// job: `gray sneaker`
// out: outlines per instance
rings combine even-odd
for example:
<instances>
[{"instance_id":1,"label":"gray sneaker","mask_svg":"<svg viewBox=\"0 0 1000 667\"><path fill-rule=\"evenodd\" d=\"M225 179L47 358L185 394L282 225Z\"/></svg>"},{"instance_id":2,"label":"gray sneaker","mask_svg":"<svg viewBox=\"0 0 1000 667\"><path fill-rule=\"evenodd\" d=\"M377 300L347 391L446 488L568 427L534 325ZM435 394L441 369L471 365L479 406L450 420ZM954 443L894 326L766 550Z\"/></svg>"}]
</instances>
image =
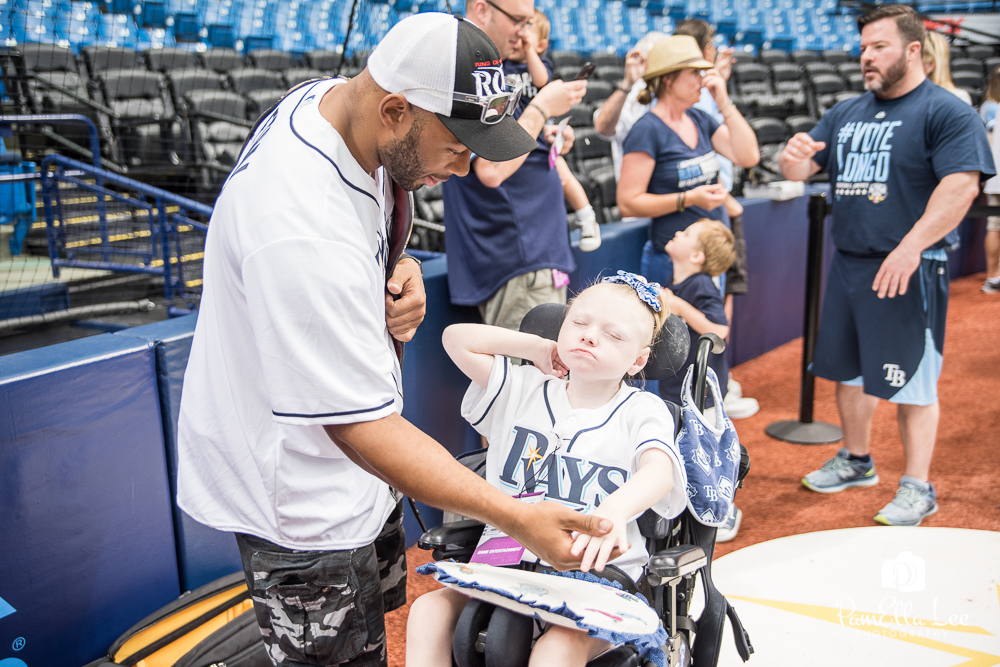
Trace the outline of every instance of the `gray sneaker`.
<instances>
[{"instance_id":1,"label":"gray sneaker","mask_svg":"<svg viewBox=\"0 0 1000 667\"><path fill-rule=\"evenodd\" d=\"M936 491L933 485L929 481L926 485L918 479L904 475L900 481L899 487L893 500L887 505L874 517L875 521L881 524L891 526L918 526L924 518L937 512Z\"/></svg>"},{"instance_id":2,"label":"gray sneaker","mask_svg":"<svg viewBox=\"0 0 1000 667\"><path fill-rule=\"evenodd\" d=\"M878 483L879 479L874 466L874 461L870 458L869 462L853 461L849 459L849 452L847 448L840 448L836 456L824 463L821 469L811 472L801 480L803 485L808 489L819 493L835 493L854 486L872 486Z\"/></svg>"}]
</instances>

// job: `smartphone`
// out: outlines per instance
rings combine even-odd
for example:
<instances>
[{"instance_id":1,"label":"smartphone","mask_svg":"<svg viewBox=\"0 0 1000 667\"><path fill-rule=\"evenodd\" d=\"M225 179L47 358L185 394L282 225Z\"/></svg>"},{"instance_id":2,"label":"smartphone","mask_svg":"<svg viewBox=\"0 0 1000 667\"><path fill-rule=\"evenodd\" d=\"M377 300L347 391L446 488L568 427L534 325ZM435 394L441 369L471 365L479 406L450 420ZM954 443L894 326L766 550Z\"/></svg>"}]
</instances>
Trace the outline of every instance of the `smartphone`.
<instances>
[{"instance_id":1,"label":"smartphone","mask_svg":"<svg viewBox=\"0 0 1000 667\"><path fill-rule=\"evenodd\" d=\"M596 69L596 65L589 62L582 67L579 73L575 76L574 80L586 80L590 78Z\"/></svg>"}]
</instances>

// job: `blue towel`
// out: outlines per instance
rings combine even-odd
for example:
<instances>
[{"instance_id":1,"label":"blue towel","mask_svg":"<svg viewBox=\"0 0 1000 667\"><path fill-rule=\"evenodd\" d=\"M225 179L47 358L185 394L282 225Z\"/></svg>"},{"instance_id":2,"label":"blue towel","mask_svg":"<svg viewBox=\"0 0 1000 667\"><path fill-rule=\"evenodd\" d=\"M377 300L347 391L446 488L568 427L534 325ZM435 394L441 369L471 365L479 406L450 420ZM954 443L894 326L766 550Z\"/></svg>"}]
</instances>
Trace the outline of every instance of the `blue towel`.
<instances>
[{"instance_id":1,"label":"blue towel","mask_svg":"<svg viewBox=\"0 0 1000 667\"><path fill-rule=\"evenodd\" d=\"M699 522L709 526L719 526L724 523L733 503L741 454L740 444L734 425L725 413L718 378L712 369L708 368L707 386L713 397L715 406L703 414L698 411L692 393L694 364L688 370L682 386L682 425L677 443L684 460L688 479L687 494L689 507Z\"/></svg>"}]
</instances>

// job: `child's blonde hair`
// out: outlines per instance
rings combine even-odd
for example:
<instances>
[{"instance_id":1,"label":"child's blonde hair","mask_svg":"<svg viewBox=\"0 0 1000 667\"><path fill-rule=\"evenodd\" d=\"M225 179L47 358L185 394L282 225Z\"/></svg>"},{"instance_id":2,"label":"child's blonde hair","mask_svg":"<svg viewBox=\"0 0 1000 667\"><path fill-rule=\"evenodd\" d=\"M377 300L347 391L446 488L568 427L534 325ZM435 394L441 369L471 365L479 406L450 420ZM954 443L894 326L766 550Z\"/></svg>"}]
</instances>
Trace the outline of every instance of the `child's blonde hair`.
<instances>
[{"instance_id":1,"label":"child's blonde hair","mask_svg":"<svg viewBox=\"0 0 1000 667\"><path fill-rule=\"evenodd\" d=\"M535 9L532 22L534 27L537 31L539 43L546 42L548 41L550 34L550 21L544 13L537 9ZM545 49L540 55L544 55L547 49Z\"/></svg>"},{"instance_id":2,"label":"child's blonde hair","mask_svg":"<svg viewBox=\"0 0 1000 667\"><path fill-rule=\"evenodd\" d=\"M735 242L733 234L722 222L707 218L698 219L695 224L701 223L702 227L698 235L698 242L705 258L701 271L713 277L720 275L729 269L736 257Z\"/></svg>"}]
</instances>

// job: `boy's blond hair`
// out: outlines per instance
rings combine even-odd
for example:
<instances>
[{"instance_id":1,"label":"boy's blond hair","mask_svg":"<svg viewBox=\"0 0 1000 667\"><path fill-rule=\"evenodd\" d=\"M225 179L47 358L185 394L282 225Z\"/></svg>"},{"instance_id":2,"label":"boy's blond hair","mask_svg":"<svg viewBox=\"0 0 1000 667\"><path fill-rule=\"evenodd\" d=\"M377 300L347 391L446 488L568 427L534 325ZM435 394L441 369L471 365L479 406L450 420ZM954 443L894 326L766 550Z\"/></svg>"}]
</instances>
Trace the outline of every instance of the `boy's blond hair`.
<instances>
[{"instance_id":1,"label":"boy's blond hair","mask_svg":"<svg viewBox=\"0 0 1000 667\"><path fill-rule=\"evenodd\" d=\"M734 234L721 222L713 219L703 218L695 222L702 225L698 237L698 242L705 257L701 272L714 277L720 275L729 269L736 257Z\"/></svg>"},{"instance_id":2,"label":"boy's blond hair","mask_svg":"<svg viewBox=\"0 0 1000 667\"><path fill-rule=\"evenodd\" d=\"M534 27L537 31L539 44L548 41L550 34L550 21L544 13L537 9L535 9L532 21ZM547 50L538 55L544 55Z\"/></svg>"}]
</instances>

